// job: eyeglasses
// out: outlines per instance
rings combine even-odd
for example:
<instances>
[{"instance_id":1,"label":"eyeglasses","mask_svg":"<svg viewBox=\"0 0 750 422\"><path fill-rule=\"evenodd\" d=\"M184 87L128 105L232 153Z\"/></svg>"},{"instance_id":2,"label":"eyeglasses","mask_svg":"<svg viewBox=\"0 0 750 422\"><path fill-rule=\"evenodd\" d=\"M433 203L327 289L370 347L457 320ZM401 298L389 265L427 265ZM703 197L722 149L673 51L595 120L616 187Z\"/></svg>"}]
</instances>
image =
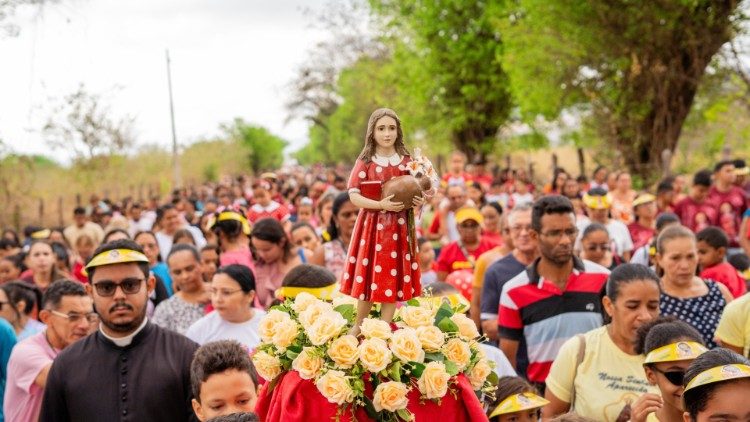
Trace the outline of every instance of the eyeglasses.
<instances>
[{"instance_id":1,"label":"eyeglasses","mask_svg":"<svg viewBox=\"0 0 750 422\"><path fill-rule=\"evenodd\" d=\"M606 251L610 249L610 245L606 243L602 243L604 244L592 244L588 245L585 249L592 252L598 250Z\"/></svg>"},{"instance_id":2,"label":"eyeglasses","mask_svg":"<svg viewBox=\"0 0 750 422\"><path fill-rule=\"evenodd\" d=\"M564 236L572 239L576 237L578 233L577 227L572 229L560 230L555 230L549 231L545 233L541 233L541 235L549 238L553 240L559 240Z\"/></svg>"},{"instance_id":3,"label":"eyeglasses","mask_svg":"<svg viewBox=\"0 0 750 422\"><path fill-rule=\"evenodd\" d=\"M510 231L516 233L520 233L524 231L526 231L528 232L532 230L532 227L529 225L526 225L522 226L513 226L509 228Z\"/></svg>"},{"instance_id":4,"label":"eyeglasses","mask_svg":"<svg viewBox=\"0 0 750 422\"><path fill-rule=\"evenodd\" d=\"M242 289L230 290L223 290L209 289L211 296L215 296L226 297L230 296L235 293L236 293L243 290Z\"/></svg>"},{"instance_id":5,"label":"eyeglasses","mask_svg":"<svg viewBox=\"0 0 750 422\"><path fill-rule=\"evenodd\" d=\"M99 318L97 314L93 312L85 314L65 314L54 310L50 310L51 313L57 316L67 319L70 323L75 324L79 322L83 319L86 319L88 323L92 324L98 322Z\"/></svg>"},{"instance_id":6,"label":"eyeglasses","mask_svg":"<svg viewBox=\"0 0 750 422\"><path fill-rule=\"evenodd\" d=\"M655 371L662 374L670 383L676 386L682 386L684 379L685 371L662 371L653 366L651 368Z\"/></svg>"},{"instance_id":7,"label":"eyeglasses","mask_svg":"<svg viewBox=\"0 0 750 422\"><path fill-rule=\"evenodd\" d=\"M93 285L98 295L104 297L113 296L118 286L122 289L123 293L130 295L138 293L141 289L142 282L146 279L143 278L127 278L116 284L114 281L107 280L98 282Z\"/></svg>"}]
</instances>

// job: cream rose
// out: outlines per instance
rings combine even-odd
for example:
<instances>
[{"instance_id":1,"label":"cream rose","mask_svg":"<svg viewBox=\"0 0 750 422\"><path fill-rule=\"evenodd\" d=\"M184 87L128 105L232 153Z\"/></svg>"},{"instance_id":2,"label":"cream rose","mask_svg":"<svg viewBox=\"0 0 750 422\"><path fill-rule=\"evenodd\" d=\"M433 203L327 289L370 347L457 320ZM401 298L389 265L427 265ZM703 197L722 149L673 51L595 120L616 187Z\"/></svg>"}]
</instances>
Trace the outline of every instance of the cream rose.
<instances>
[{"instance_id":1,"label":"cream rose","mask_svg":"<svg viewBox=\"0 0 750 422\"><path fill-rule=\"evenodd\" d=\"M381 371L386 368L391 361L392 353L387 344L384 340L377 338L373 338L371 339L366 339L359 345L359 358L366 370L376 373Z\"/></svg>"},{"instance_id":2,"label":"cream rose","mask_svg":"<svg viewBox=\"0 0 750 422\"><path fill-rule=\"evenodd\" d=\"M304 311L311 305L319 301L319 299L309 293L305 292L301 292L296 296L292 307L298 314Z\"/></svg>"},{"instance_id":3,"label":"cream rose","mask_svg":"<svg viewBox=\"0 0 750 422\"><path fill-rule=\"evenodd\" d=\"M451 376L447 372L443 362L431 362L426 365L424 370L417 383L419 391L427 398L430 399L441 398L446 395L448 387L448 382Z\"/></svg>"},{"instance_id":4,"label":"cream rose","mask_svg":"<svg viewBox=\"0 0 750 422\"><path fill-rule=\"evenodd\" d=\"M479 332L474 321L469 318L463 314L457 313L450 317L450 320L454 322L458 326L459 330L459 335L466 340L471 340L476 338L480 336Z\"/></svg>"},{"instance_id":5,"label":"cream rose","mask_svg":"<svg viewBox=\"0 0 750 422\"><path fill-rule=\"evenodd\" d=\"M310 327L317 319L321 315L327 313L333 312L333 308L331 304L323 301L319 301L309 304L308 306L304 311L299 314L299 322L305 327Z\"/></svg>"},{"instance_id":6,"label":"cream rose","mask_svg":"<svg viewBox=\"0 0 750 422\"><path fill-rule=\"evenodd\" d=\"M299 325L290 318L284 319L275 324L275 332L272 338L272 343L282 350L286 349L295 340L299 333Z\"/></svg>"},{"instance_id":7,"label":"cream rose","mask_svg":"<svg viewBox=\"0 0 750 422\"><path fill-rule=\"evenodd\" d=\"M342 305L351 305L356 306L358 302L358 300L350 296L346 295L343 295L333 298L332 303L333 308L335 308Z\"/></svg>"},{"instance_id":8,"label":"cream rose","mask_svg":"<svg viewBox=\"0 0 750 422\"><path fill-rule=\"evenodd\" d=\"M464 341L457 338L452 338L443 347L443 353L447 360L451 361L457 365L459 371L463 371L471 361L471 351L469 345Z\"/></svg>"},{"instance_id":9,"label":"cream rose","mask_svg":"<svg viewBox=\"0 0 750 422\"><path fill-rule=\"evenodd\" d=\"M359 358L358 339L351 335L345 335L338 338L331 343L327 351L328 356L340 367L344 369L347 369L353 366Z\"/></svg>"},{"instance_id":10,"label":"cream rose","mask_svg":"<svg viewBox=\"0 0 750 422\"><path fill-rule=\"evenodd\" d=\"M394 355L403 362L424 362L425 353L422 347L421 342L415 330L411 328L402 328L393 333L390 342L390 348Z\"/></svg>"},{"instance_id":11,"label":"cream rose","mask_svg":"<svg viewBox=\"0 0 750 422\"><path fill-rule=\"evenodd\" d=\"M321 393L330 403L334 403L340 405L354 401L354 393L343 371L331 370L327 372L316 381L316 386Z\"/></svg>"},{"instance_id":12,"label":"cream rose","mask_svg":"<svg viewBox=\"0 0 750 422\"><path fill-rule=\"evenodd\" d=\"M405 409L408 403L407 395L408 389L406 385L400 382L392 381L379 384L374 393L373 404L377 412L378 411L387 410L391 412L394 412L400 409Z\"/></svg>"},{"instance_id":13,"label":"cream rose","mask_svg":"<svg viewBox=\"0 0 750 422\"><path fill-rule=\"evenodd\" d=\"M492 369L487 360L483 359L480 359L471 370L468 374L468 378L474 390L478 390L481 389L485 381L492 371Z\"/></svg>"},{"instance_id":14,"label":"cream rose","mask_svg":"<svg viewBox=\"0 0 750 422\"><path fill-rule=\"evenodd\" d=\"M437 327L433 325L429 326L424 326L416 328L416 333L421 343L423 349L427 352L436 352L440 351L445 341L445 334Z\"/></svg>"},{"instance_id":15,"label":"cream rose","mask_svg":"<svg viewBox=\"0 0 750 422\"><path fill-rule=\"evenodd\" d=\"M314 345L319 346L339 335L346 326L347 321L340 313L333 311L332 311L319 315L312 324L306 328L306 333L310 341Z\"/></svg>"},{"instance_id":16,"label":"cream rose","mask_svg":"<svg viewBox=\"0 0 750 422\"><path fill-rule=\"evenodd\" d=\"M315 378L318 374L324 362L322 358L314 355L314 348L306 346L292 362L292 369L296 370L299 374L300 378L308 380Z\"/></svg>"},{"instance_id":17,"label":"cream rose","mask_svg":"<svg viewBox=\"0 0 750 422\"><path fill-rule=\"evenodd\" d=\"M429 309L418 306L405 306L399 309L401 310L399 314L403 322L408 326L412 328L416 328L422 326L429 326L434 324L434 316L431 310Z\"/></svg>"},{"instance_id":18,"label":"cream rose","mask_svg":"<svg viewBox=\"0 0 750 422\"><path fill-rule=\"evenodd\" d=\"M271 342L276 331L276 325L280 322L286 320L292 320L289 314L285 312L279 311L278 309L274 309L269 311L267 315L262 319L259 325L259 333L263 342Z\"/></svg>"},{"instance_id":19,"label":"cream rose","mask_svg":"<svg viewBox=\"0 0 750 422\"><path fill-rule=\"evenodd\" d=\"M263 351L253 354L252 360L258 374L269 382L276 378L281 372L281 365L279 359L275 356L273 356Z\"/></svg>"},{"instance_id":20,"label":"cream rose","mask_svg":"<svg viewBox=\"0 0 750 422\"><path fill-rule=\"evenodd\" d=\"M360 330L362 334L365 338L379 338L385 340L389 339L392 335L392 331L390 325L386 322L382 320L370 318L365 318L362 322L360 326Z\"/></svg>"}]
</instances>

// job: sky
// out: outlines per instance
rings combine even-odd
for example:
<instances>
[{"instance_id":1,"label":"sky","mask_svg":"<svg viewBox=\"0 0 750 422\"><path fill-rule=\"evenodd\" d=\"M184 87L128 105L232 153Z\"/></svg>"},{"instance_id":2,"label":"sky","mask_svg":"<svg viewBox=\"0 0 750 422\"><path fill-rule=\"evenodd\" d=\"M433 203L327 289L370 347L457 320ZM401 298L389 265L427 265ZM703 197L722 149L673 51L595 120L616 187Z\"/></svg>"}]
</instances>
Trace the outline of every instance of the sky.
<instances>
[{"instance_id":1,"label":"sky","mask_svg":"<svg viewBox=\"0 0 750 422\"><path fill-rule=\"evenodd\" d=\"M14 19L20 28L18 37L0 37L0 139L13 150L20 153L42 153L65 163L71 158L63 151L52 151L39 132L56 100L75 91L81 82L91 92L104 94L113 116L134 116L137 144L158 144L170 149L172 141L169 111L165 50L170 50L177 138L181 146L218 133L219 124L241 117L249 122L262 125L291 143L291 150L303 146L307 140L307 123L299 119L286 123L286 87L314 44L326 38L327 34L315 26L315 16L331 4L327 0L62 0L57 4L19 9Z\"/></svg>"}]
</instances>

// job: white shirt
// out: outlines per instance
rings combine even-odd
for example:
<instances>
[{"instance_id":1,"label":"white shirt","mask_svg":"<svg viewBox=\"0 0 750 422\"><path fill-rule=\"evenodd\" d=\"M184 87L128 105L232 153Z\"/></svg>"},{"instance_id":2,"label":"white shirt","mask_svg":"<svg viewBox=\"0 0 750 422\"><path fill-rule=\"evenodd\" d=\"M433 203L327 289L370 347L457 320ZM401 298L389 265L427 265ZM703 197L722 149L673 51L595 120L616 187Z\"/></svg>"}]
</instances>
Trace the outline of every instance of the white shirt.
<instances>
[{"instance_id":1,"label":"white shirt","mask_svg":"<svg viewBox=\"0 0 750 422\"><path fill-rule=\"evenodd\" d=\"M214 311L206 315L191 325L185 334L187 337L201 345L211 341L224 340L235 340L244 345L251 350L255 348L262 342L258 331L260 322L266 314L265 311L254 309L254 316L249 320L242 323L233 323L222 319L218 312Z\"/></svg>"},{"instance_id":2,"label":"white shirt","mask_svg":"<svg viewBox=\"0 0 750 422\"><path fill-rule=\"evenodd\" d=\"M162 232L156 232L155 235L159 248L161 257L165 262L173 245L173 237ZM206 240L199 228L188 225L183 228L188 230L192 235L196 243L196 248L199 250L206 245Z\"/></svg>"},{"instance_id":3,"label":"white shirt","mask_svg":"<svg viewBox=\"0 0 750 422\"><path fill-rule=\"evenodd\" d=\"M517 375L515 371L505 355L500 349L491 345L480 343L481 348L484 352L487 359L495 363L494 371L499 377L508 376L515 376Z\"/></svg>"}]
</instances>

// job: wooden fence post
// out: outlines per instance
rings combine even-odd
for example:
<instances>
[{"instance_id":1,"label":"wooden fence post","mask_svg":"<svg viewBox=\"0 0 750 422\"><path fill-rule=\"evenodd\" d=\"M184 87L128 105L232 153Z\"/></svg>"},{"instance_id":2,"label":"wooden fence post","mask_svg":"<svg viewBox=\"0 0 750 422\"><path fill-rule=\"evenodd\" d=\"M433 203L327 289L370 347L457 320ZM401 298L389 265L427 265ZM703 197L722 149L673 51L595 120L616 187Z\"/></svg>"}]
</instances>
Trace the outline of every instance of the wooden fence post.
<instances>
[{"instance_id":1,"label":"wooden fence post","mask_svg":"<svg viewBox=\"0 0 750 422\"><path fill-rule=\"evenodd\" d=\"M43 227L44 223L43 219L44 215L44 200L40 198L39 200L38 211L38 225Z\"/></svg>"},{"instance_id":2,"label":"wooden fence post","mask_svg":"<svg viewBox=\"0 0 750 422\"><path fill-rule=\"evenodd\" d=\"M17 204L14 206L13 217L13 224L15 229L17 233L19 233L21 229L21 215L20 206L21 205Z\"/></svg>"}]
</instances>

